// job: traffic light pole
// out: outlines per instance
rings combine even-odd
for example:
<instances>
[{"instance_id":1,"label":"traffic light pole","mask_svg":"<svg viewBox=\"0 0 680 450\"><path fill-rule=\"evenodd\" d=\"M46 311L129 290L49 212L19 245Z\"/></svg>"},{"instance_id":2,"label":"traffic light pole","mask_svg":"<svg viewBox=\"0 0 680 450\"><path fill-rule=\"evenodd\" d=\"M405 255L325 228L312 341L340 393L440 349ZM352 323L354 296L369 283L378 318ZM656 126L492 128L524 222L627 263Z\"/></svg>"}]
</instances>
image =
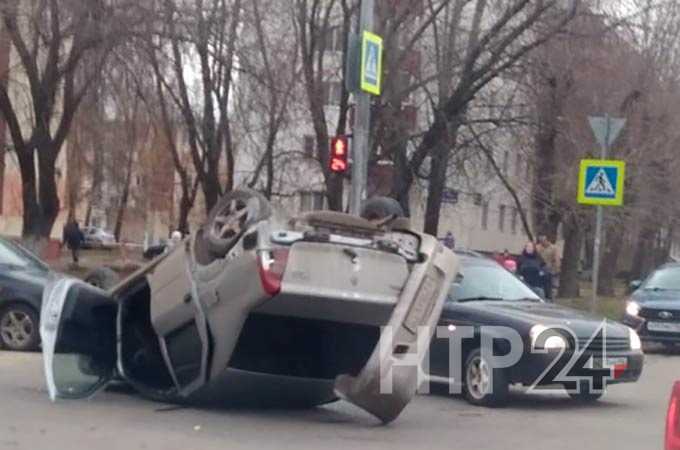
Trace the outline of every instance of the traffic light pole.
<instances>
[{"instance_id":1,"label":"traffic light pole","mask_svg":"<svg viewBox=\"0 0 680 450\"><path fill-rule=\"evenodd\" d=\"M368 160L370 145L371 97L369 93L360 90L355 93L356 100L356 113L353 134L352 152L353 156L351 189L349 210L351 215L360 215L361 206L366 197L366 191L368 164ZM359 21L359 37L366 31L372 31L374 24L374 0L362 0Z\"/></svg>"}]
</instances>

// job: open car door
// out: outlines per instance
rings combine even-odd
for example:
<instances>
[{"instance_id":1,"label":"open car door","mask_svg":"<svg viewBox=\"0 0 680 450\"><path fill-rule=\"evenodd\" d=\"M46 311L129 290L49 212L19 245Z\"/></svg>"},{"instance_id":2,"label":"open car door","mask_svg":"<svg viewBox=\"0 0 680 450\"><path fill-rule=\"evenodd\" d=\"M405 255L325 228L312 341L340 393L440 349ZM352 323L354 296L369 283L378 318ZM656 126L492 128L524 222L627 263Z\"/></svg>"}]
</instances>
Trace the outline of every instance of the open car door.
<instances>
[{"instance_id":1,"label":"open car door","mask_svg":"<svg viewBox=\"0 0 680 450\"><path fill-rule=\"evenodd\" d=\"M90 396L105 385L114 375L117 361L116 346L116 327L117 305L108 293L78 280L70 278L61 278L50 281L44 289L40 325L45 372L49 394L52 400L59 398L82 398Z\"/></svg>"}]
</instances>

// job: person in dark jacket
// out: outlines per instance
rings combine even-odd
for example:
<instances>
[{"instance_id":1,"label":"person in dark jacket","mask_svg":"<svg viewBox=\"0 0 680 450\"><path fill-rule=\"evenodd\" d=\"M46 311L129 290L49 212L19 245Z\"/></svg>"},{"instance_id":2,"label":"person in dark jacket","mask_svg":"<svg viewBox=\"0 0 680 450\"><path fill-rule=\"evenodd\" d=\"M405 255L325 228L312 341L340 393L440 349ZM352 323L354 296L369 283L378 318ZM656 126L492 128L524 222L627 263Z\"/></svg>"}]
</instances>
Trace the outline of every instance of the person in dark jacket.
<instances>
[{"instance_id":1,"label":"person in dark jacket","mask_svg":"<svg viewBox=\"0 0 680 450\"><path fill-rule=\"evenodd\" d=\"M536 250L535 244L532 242L528 242L525 246L524 250L519 260L518 273L521 276L525 283L542 295L543 295L544 283L544 276L545 264L543 260Z\"/></svg>"},{"instance_id":2,"label":"person in dark jacket","mask_svg":"<svg viewBox=\"0 0 680 450\"><path fill-rule=\"evenodd\" d=\"M79 260L79 251L84 240L84 235L80 228L78 223L75 219L71 218L66 224L63 229L62 244L67 246L71 251L73 262L74 264L78 264Z\"/></svg>"}]
</instances>

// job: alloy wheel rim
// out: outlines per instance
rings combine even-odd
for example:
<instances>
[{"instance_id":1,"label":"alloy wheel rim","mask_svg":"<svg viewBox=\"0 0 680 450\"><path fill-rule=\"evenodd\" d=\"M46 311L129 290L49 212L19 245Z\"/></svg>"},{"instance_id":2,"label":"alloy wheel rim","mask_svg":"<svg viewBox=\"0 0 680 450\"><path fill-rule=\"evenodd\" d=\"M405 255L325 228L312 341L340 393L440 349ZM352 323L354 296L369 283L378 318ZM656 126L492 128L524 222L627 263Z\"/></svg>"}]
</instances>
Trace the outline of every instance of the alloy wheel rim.
<instances>
[{"instance_id":1,"label":"alloy wheel rim","mask_svg":"<svg viewBox=\"0 0 680 450\"><path fill-rule=\"evenodd\" d=\"M489 365L479 355L471 360L467 368L466 378L468 391L473 398L480 400L490 393L491 374Z\"/></svg>"},{"instance_id":2,"label":"alloy wheel rim","mask_svg":"<svg viewBox=\"0 0 680 450\"><path fill-rule=\"evenodd\" d=\"M2 318L0 322L0 333L4 342L8 345L15 348L20 348L24 346L29 342L34 331L34 325L29 315L24 312L17 310L9 310Z\"/></svg>"},{"instance_id":3,"label":"alloy wheel rim","mask_svg":"<svg viewBox=\"0 0 680 450\"><path fill-rule=\"evenodd\" d=\"M247 218L248 210L248 206L247 202L237 199L233 199L214 219L211 231L214 236L219 239L229 239L238 234L243 223Z\"/></svg>"}]
</instances>

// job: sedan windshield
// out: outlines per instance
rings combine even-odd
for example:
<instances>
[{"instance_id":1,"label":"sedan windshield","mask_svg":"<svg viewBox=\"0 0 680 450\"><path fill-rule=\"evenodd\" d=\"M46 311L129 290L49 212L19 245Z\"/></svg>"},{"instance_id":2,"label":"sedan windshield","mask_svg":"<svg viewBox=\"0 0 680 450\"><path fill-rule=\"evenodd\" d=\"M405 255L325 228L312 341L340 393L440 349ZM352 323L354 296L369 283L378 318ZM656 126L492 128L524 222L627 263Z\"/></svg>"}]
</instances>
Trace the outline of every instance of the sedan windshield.
<instances>
[{"instance_id":1,"label":"sedan windshield","mask_svg":"<svg viewBox=\"0 0 680 450\"><path fill-rule=\"evenodd\" d=\"M540 301L539 297L528 287L516 277L506 270L496 264L478 264L474 265L463 265L451 289L449 299L458 302L478 300L489 301L519 301L523 300Z\"/></svg>"},{"instance_id":2,"label":"sedan windshield","mask_svg":"<svg viewBox=\"0 0 680 450\"><path fill-rule=\"evenodd\" d=\"M30 267L34 268L45 269L46 267L34 256L29 252L18 245L4 240L0 240L0 264L7 266L10 266L26 268Z\"/></svg>"},{"instance_id":3,"label":"sedan windshield","mask_svg":"<svg viewBox=\"0 0 680 450\"><path fill-rule=\"evenodd\" d=\"M663 268L656 271L646 280L643 286L643 289L648 290L680 290L680 267L666 267L668 268Z\"/></svg>"}]
</instances>

